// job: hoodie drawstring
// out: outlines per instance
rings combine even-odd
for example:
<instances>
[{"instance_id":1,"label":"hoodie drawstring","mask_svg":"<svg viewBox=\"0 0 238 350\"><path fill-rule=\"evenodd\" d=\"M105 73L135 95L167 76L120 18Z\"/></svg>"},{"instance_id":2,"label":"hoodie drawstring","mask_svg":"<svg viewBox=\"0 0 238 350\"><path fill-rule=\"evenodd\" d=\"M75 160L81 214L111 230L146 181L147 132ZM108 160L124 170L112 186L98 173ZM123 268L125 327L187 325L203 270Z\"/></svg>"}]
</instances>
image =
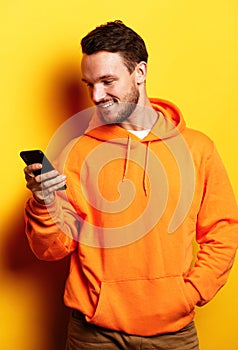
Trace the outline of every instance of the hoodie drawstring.
<instances>
[{"instance_id":1,"label":"hoodie drawstring","mask_svg":"<svg viewBox=\"0 0 238 350\"><path fill-rule=\"evenodd\" d=\"M150 141L148 141L146 147L145 163L144 167L143 182L143 186L145 193L146 197L148 194L148 189L147 174L147 170L149 158L149 151Z\"/></svg>"},{"instance_id":2,"label":"hoodie drawstring","mask_svg":"<svg viewBox=\"0 0 238 350\"><path fill-rule=\"evenodd\" d=\"M122 181L124 181L127 173L128 168L128 164L130 157L131 140L131 139L130 135L128 135L127 148L125 163L123 177Z\"/></svg>"},{"instance_id":3,"label":"hoodie drawstring","mask_svg":"<svg viewBox=\"0 0 238 350\"><path fill-rule=\"evenodd\" d=\"M147 172L149 156L149 151L150 141L148 141L146 145L146 151L144 167L143 180L143 187L146 197L148 194L148 189L147 176ZM124 168L123 177L122 181L124 181L126 177L130 158L131 142L131 138L128 134L127 147L125 162Z\"/></svg>"}]
</instances>

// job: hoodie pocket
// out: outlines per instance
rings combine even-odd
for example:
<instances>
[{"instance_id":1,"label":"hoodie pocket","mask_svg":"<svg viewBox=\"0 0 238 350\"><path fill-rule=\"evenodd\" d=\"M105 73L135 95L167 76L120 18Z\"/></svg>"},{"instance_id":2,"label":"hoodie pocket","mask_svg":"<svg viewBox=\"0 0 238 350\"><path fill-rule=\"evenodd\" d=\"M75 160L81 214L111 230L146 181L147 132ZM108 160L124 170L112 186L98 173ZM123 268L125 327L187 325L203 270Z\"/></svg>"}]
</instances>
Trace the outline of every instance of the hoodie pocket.
<instances>
[{"instance_id":1,"label":"hoodie pocket","mask_svg":"<svg viewBox=\"0 0 238 350\"><path fill-rule=\"evenodd\" d=\"M193 316L194 303L191 297L188 295L184 281L181 276L168 277L151 279L143 279L102 282L101 289L96 310L92 318L88 319L91 323L104 327L123 331L130 334L135 334L145 336L178 330L191 320Z\"/></svg>"}]
</instances>

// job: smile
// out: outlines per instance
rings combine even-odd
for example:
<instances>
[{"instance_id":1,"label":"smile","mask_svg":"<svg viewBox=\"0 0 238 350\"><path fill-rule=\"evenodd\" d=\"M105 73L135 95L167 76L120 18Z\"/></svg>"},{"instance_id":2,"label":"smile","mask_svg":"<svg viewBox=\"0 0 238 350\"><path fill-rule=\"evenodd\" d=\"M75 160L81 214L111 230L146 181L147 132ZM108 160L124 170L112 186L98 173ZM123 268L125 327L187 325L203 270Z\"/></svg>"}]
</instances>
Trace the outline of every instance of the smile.
<instances>
[{"instance_id":1,"label":"smile","mask_svg":"<svg viewBox=\"0 0 238 350\"><path fill-rule=\"evenodd\" d=\"M111 102L107 104L102 106L103 108L107 108L113 105L115 103Z\"/></svg>"},{"instance_id":2,"label":"smile","mask_svg":"<svg viewBox=\"0 0 238 350\"><path fill-rule=\"evenodd\" d=\"M113 106L115 102L113 101L107 101L106 103L102 103L97 106L103 109L109 108L109 107Z\"/></svg>"}]
</instances>

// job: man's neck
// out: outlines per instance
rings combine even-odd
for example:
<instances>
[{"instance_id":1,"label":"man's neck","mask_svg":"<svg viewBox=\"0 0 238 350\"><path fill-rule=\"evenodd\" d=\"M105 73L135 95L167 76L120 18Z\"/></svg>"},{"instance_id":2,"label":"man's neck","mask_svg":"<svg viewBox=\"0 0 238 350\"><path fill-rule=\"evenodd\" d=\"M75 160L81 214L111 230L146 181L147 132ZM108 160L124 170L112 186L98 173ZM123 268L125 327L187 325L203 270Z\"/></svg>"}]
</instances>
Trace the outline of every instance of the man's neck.
<instances>
[{"instance_id":1,"label":"man's neck","mask_svg":"<svg viewBox=\"0 0 238 350\"><path fill-rule=\"evenodd\" d=\"M139 130L152 129L153 125L155 124L157 120L159 115L158 114L152 107L150 103L149 104L149 105L144 106L138 105L129 118L125 121L120 124L120 126L127 130Z\"/></svg>"}]
</instances>

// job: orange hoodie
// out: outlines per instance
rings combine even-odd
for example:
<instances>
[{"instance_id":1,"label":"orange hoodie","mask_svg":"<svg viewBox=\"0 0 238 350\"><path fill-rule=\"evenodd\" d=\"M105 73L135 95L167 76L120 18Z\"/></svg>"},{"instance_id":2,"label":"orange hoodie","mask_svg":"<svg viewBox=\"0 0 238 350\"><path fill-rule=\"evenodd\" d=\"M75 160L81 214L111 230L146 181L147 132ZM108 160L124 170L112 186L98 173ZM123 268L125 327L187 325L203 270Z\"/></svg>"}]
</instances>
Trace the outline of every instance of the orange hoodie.
<instances>
[{"instance_id":1,"label":"orange hoodie","mask_svg":"<svg viewBox=\"0 0 238 350\"><path fill-rule=\"evenodd\" d=\"M71 253L71 264L64 295L65 304L84 313L87 321L100 326L142 336L147 336L180 330L193 319L195 305L203 305L213 297L226 281L233 262L238 241L238 214L237 205L226 172L212 141L202 133L186 128L184 120L176 107L167 101L152 99L151 103L160 116L149 134L142 141L126 130L116 125L101 125L91 128L71 145L58 161L58 166L67 176L67 190L57 192L54 203L47 206L38 203L31 197L26 206L26 231L31 248L39 259L50 260L58 260ZM194 265L193 248L194 237L200 246Z\"/></svg>"}]
</instances>

